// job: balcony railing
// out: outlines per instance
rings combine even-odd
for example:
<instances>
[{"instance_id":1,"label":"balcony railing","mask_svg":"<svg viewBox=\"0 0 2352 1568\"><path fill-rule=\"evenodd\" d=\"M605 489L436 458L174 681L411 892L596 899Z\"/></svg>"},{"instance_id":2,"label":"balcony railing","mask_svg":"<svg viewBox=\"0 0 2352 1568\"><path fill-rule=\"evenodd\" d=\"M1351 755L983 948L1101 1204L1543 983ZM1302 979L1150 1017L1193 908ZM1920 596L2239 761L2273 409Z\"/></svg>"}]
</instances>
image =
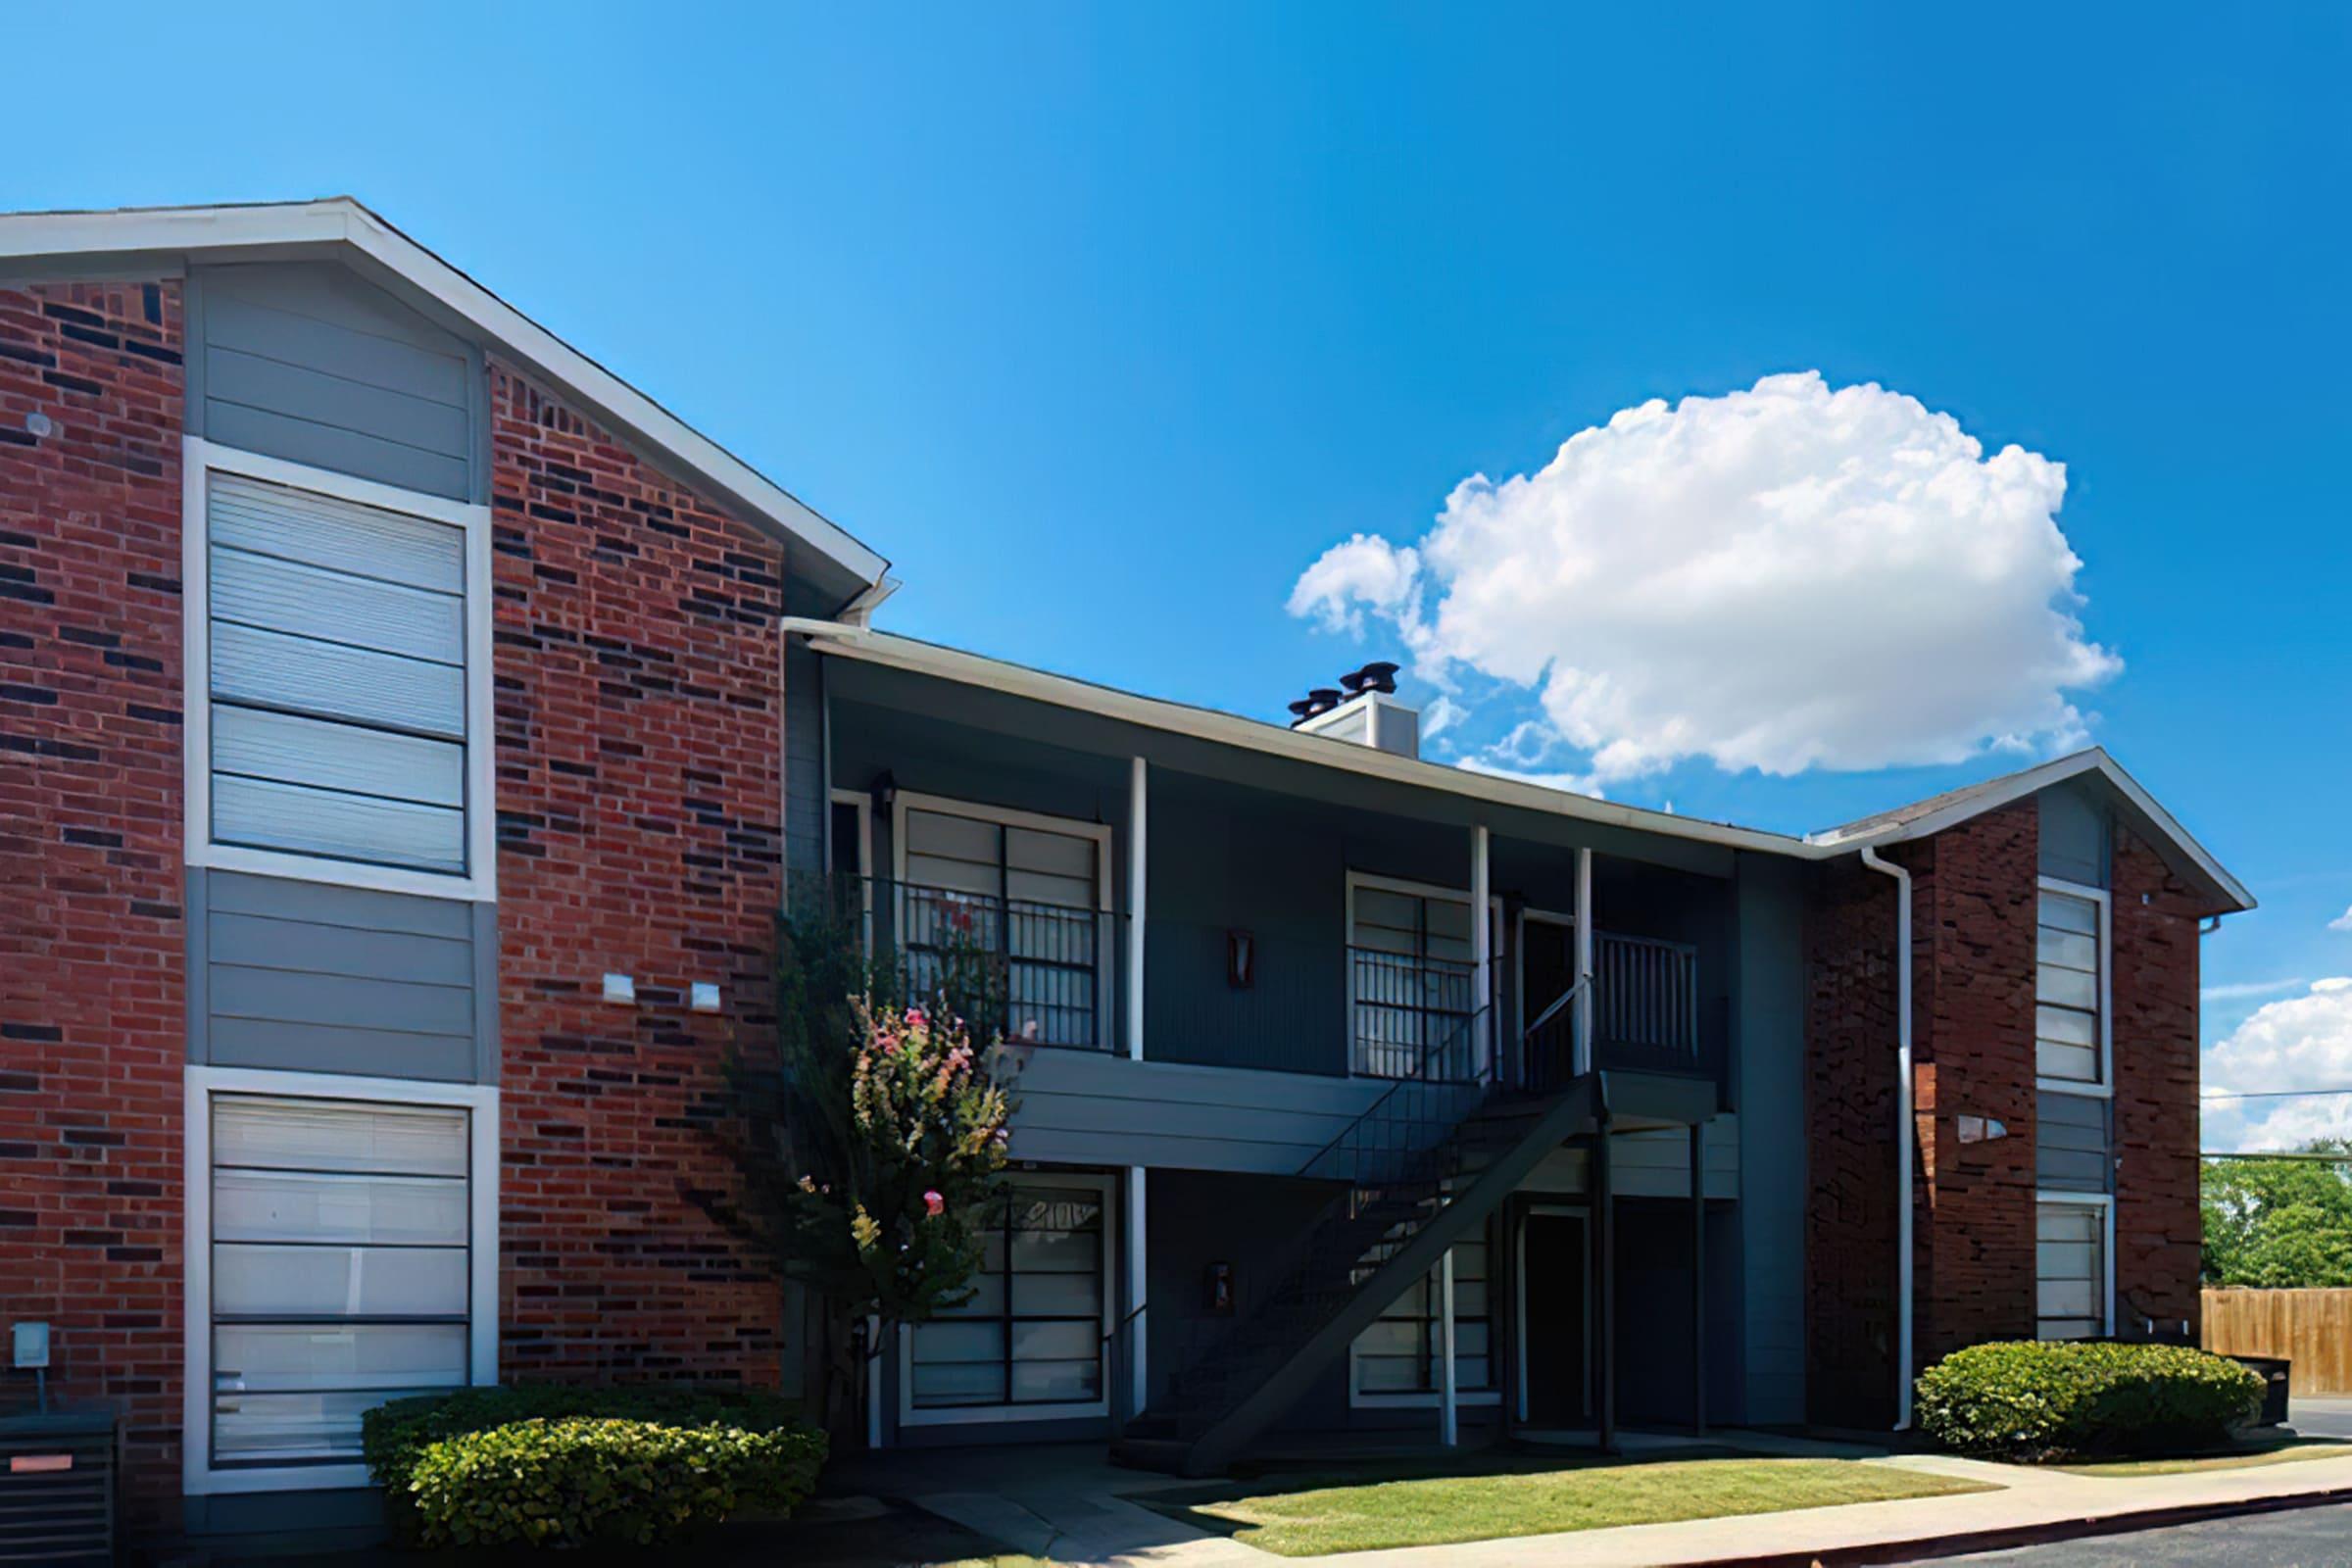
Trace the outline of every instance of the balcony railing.
<instances>
[{"instance_id":1,"label":"balcony railing","mask_svg":"<svg viewBox=\"0 0 2352 1568\"><path fill-rule=\"evenodd\" d=\"M1351 1026L1350 1069L1358 1076L1463 1081L1473 1076L1478 1065L1476 1033L1467 1023L1477 1008L1477 969L1471 963L1353 946L1348 950Z\"/></svg>"}]
</instances>

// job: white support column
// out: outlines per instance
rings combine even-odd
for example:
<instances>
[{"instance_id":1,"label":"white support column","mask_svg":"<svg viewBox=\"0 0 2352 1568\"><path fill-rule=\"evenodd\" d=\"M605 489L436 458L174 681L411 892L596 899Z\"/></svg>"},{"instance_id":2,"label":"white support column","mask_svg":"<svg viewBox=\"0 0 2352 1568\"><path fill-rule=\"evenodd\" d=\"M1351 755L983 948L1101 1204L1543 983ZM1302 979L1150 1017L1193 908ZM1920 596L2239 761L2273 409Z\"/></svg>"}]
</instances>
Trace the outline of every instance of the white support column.
<instances>
[{"instance_id":1,"label":"white support column","mask_svg":"<svg viewBox=\"0 0 2352 1568\"><path fill-rule=\"evenodd\" d=\"M1136 1060L1145 1058L1145 998L1146 956L1148 765L1143 756L1131 759L1128 851L1127 1010L1128 1054Z\"/></svg>"},{"instance_id":2,"label":"white support column","mask_svg":"<svg viewBox=\"0 0 2352 1568\"><path fill-rule=\"evenodd\" d=\"M1574 1071L1580 1075L1592 1070L1594 1016L1592 979L1593 955L1592 877L1592 856L1589 847L1577 851L1574 935L1576 978L1587 983L1578 994L1574 1009Z\"/></svg>"},{"instance_id":3,"label":"white support column","mask_svg":"<svg viewBox=\"0 0 2352 1568\"><path fill-rule=\"evenodd\" d=\"M1448 1447L1456 1446L1458 1438L1453 1259L1449 1247L1443 1255L1440 1267L1441 1369L1440 1408L1442 1445Z\"/></svg>"},{"instance_id":4,"label":"white support column","mask_svg":"<svg viewBox=\"0 0 2352 1568\"><path fill-rule=\"evenodd\" d=\"M1128 1266L1126 1339L1129 1347L1131 1383L1129 1415L1141 1414L1148 1406L1148 1322L1147 1168L1139 1166L1128 1167L1127 1205Z\"/></svg>"},{"instance_id":5,"label":"white support column","mask_svg":"<svg viewBox=\"0 0 2352 1568\"><path fill-rule=\"evenodd\" d=\"M1471 887L1474 982L1478 989L1472 1000L1473 1009L1484 1008L1476 1037L1477 1062L1482 1071L1492 1065L1494 1035L1492 1004L1494 1000L1494 941L1490 886L1490 831L1484 824L1472 828L1472 862Z\"/></svg>"}]
</instances>

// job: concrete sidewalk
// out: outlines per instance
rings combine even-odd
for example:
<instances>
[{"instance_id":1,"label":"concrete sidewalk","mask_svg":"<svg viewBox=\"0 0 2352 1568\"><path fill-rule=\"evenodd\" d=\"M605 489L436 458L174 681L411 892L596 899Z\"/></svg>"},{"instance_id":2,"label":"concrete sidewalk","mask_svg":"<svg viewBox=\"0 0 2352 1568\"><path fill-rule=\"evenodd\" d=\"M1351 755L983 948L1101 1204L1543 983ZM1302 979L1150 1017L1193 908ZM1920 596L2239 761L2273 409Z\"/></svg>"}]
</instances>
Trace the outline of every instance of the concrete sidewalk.
<instances>
[{"instance_id":1,"label":"concrete sidewalk","mask_svg":"<svg viewBox=\"0 0 2352 1568\"><path fill-rule=\"evenodd\" d=\"M1806 1562L1825 1557L1888 1562L1949 1549L1956 1540L1979 1538L1986 1546L2052 1534L2091 1533L2143 1515L2153 1523L2209 1510L2252 1509L2352 1494L2352 1456L2161 1477L2104 1478L1935 1455L1880 1456L1861 1461L1984 1482L2001 1491L1344 1554L1290 1560L1177 1523L1132 1500L1157 1490L1199 1485L1123 1471L1073 1453L1045 1466L1028 1464L1001 1463L958 1478L965 1486L914 1494L911 1500L1021 1551L1061 1563L1130 1568L1260 1568L1282 1561L1310 1561L1336 1568L1589 1568L1641 1565ZM1819 1454L1838 1446L1740 1432L1721 1441L1749 1452Z\"/></svg>"}]
</instances>

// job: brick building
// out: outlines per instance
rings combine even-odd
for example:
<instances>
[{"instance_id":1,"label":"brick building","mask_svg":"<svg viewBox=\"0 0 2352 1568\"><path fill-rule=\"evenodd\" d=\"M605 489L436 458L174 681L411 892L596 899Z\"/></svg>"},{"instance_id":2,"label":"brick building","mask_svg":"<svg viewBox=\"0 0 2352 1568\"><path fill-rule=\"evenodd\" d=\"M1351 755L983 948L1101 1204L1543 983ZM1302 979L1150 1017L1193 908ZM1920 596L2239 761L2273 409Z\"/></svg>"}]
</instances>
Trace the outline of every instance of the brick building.
<instances>
[{"instance_id":1,"label":"brick building","mask_svg":"<svg viewBox=\"0 0 2352 1568\"><path fill-rule=\"evenodd\" d=\"M1200 1467L1273 1427L1896 1420L1906 1288L1913 1363L1990 1336L2192 1331L2196 1308L2197 929L2249 896L2113 761L2094 751L1804 840L1666 816L1427 763L1377 669L1290 729L1115 692L873 631L882 559L353 202L0 218L0 1314L52 1324L61 1396L118 1413L137 1524L198 1535L368 1516L357 1415L390 1392L516 1378L719 1379L791 1387L802 1374L797 1307L703 1211L729 1176L709 1136L723 1050L770 1030L773 923L795 872L858 880L871 940L917 955L944 906L997 933L1025 1071L1004 1248L975 1316L908 1331L870 1367L869 1435L886 1444L1125 1434L1140 1456ZM1415 1150L1453 1173L1373 1271L1291 1255L1372 1172L1346 1157L1355 1128L1433 1076L1453 1087ZM1222 1405L1198 1394L1240 1345L1264 1368ZM1904 959L1912 995L1908 1105L1898 1068ZM1303 1327L1262 1309L1301 1293L1319 1306Z\"/></svg>"}]
</instances>

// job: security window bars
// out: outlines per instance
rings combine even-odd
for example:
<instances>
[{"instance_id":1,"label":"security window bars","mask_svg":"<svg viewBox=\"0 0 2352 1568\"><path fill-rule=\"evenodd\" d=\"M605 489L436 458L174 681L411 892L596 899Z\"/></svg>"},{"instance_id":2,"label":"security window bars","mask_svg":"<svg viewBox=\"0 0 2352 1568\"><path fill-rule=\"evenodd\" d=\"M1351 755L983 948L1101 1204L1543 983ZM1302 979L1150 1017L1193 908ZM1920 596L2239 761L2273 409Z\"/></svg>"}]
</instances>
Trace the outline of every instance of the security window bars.
<instances>
[{"instance_id":1,"label":"security window bars","mask_svg":"<svg viewBox=\"0 0 2352 1568\"><path fill-rule=\"evenodd\" d=\"M2036 1071L2039 1078L2093 1085L2102 1082L2100 1016L2103 951L2101 907L2095 900L2044 889L2039 894L2036 1001Z\"/></svg>"},{"instance_id":2,"label":"security window bars","mask_svg":"<svg viewBox=\"0 0 2352 1568\"><path fill-rule=\"evenodd\" d=\"M466 541L459 526L215 469L207 474L205 523L212 840L220 844L456 875L466 873Z\"/></svg>"},{"instance_id":3,"label":"security window bars","mask_svg":"<svg viewBox=\"0 0 2352 1568\"><path fill-rule=\"evenodd\" d=\"M1469 1021L1475 1009L1475 974L1469 901L1358 884L1350 892L1349 968L1353 1071L1366 1077L1468 1077L1474 1050Z\"/></svg>"},{"instance_id":4,"label":"security window bars","mask_svg":"<svg viewBox=\"0 0 2352 1568\"><path fill-rule=\"evenodd\" d=\"M360 1454L360 1416L389 1398L469 1382L470 1245L469 1110L221 1093L211 1100L211 1325L214 1374L210 1454L215 1467L350 1461Z\"/></svg>"},{"instance_id":5,"label":"security window bars","mask_svg":"<svg viewBox=\"0 0 2352 1568\"><path fill-rule=\"evenodd\" d=\"M906 878L899 895L899 918L910 989L919 996L951 981L958 965L976 963L1001 980L1008 1039L1087 1048L1108 1044L1100 1006L1103 915L1100 907L1100 848L1094 838L916 808L906 812Z\"/></svg>"},{"instance_id":6,"label":"security window bars","mask_svg":"<svg viewBox=\"0 0 2352 1568\"><path fill-rule=\"evenodd\" d=\"M1360 1397L1432 1396L1442 1388L1443 1323L1442 1280L1435 1268L1389 1306L1355 1341L1353 1360L1354 1392ZM1454 1281L1455 1367L1457 1393L1485 1393L1495 1387L1491 1349L1491 1313L1489 1290L1489 1247L1480 1239L1457 1243L1452 1249Z\"/></svg>"},{"instance_id":7,"label":"security window bars","mask_svg":"<svg viewBox=\"0 0 2352 1568\"><path fill-rule=\"evenodd\" d=\"M1102 1344L1106 1274L1103 1192L1096 1188L1028 1180L1010 1185L989 1213L982 1271L972 1300L911 1330L910 1404L917 1410L966 1407L1090 1405L1103 1397Z\"/></svg>"}]
</instances>

